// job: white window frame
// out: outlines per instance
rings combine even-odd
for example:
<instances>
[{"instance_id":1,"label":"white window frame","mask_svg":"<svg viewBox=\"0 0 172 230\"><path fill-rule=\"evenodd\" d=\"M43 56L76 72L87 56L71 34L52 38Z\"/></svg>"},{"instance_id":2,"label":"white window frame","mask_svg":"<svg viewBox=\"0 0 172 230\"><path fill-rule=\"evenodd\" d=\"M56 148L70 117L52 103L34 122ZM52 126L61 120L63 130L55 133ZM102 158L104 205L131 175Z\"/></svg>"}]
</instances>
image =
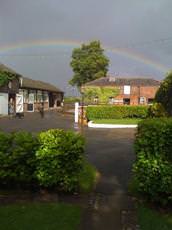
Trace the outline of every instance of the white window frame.
<instances>
[{"instance_id":1,"label":"white window frame","mask_svg":"<svg viewBox=\"0 0 172 230\"><path fill-rule=\"evenodd\" d=\"M146 100L146 98L144 97L140 97L139 100L140 104L145 104Z\"/></svg>"}]
</instances>

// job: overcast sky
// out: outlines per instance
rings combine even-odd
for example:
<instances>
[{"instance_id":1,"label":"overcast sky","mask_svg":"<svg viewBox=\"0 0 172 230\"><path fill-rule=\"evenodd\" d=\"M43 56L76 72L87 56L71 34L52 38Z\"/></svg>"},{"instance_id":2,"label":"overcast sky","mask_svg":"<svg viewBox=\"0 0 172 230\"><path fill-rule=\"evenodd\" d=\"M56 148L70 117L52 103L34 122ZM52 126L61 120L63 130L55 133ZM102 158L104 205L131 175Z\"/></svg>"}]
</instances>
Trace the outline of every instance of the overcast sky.
<instances>
[{"instance_id":1,"label":"overcast sky","mask_svg":"<svg viewBox=\"0 0 172 230\"><path fill-rule=\"evenodd\" d=\"M111 63L109 73L113 75L130 76L152 76L158 79L162 79L168 69L172 69L172 32L171 28L172 20L172 0L129 0L62 0L0 0L0 62L11 67L20 73L34 79L38 79L50 82L69 92L72 89L68 88L67 82L72 76L72 71L69 64L73 47L70 41L83 42L88 42L95 39L100 40L103 46L111 49L120 48L124 48L128 50L122 55L116 52L107 51L106 53L109 57ZM37 46L41 40L42 45L46 41L54 41L64 40L70 45L62 46L58 45L50 46ZM10 47L18 44L18 49L5 51L3 47ZM28 44L34 42L36 46L23 47L19 44ZM142 57L146 62L137 61L138 57ZM131 55L124 55L129 52Z\"/></svg>"}]
</instances>

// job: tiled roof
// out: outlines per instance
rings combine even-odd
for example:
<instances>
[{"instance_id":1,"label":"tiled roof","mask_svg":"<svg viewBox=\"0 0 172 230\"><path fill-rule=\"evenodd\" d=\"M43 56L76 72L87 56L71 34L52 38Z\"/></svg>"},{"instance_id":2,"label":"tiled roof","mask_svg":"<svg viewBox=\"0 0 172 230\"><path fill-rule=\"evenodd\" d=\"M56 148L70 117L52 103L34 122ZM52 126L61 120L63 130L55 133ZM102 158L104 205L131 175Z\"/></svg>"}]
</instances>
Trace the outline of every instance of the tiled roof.
<instances>
[{"instance_id":1,"label":"tiled roof","mask_svg":"<svg viewBox=\"0 0 172 230\"><path fill-rule=\"evenodd\" d=\"M48 83L42 81L34 80L24 77L21 75L15 72L15 71L8 67L0 63L0 71L5 71L16 74L21 79L23 79L19 82L21 83L21 88L25 88L36 89L49 91L54 92L63 92L60 89Z\"/></svg>"},{"instance_id":2,"label":"tiled roof","mask_svg":"<svg viewBox=\"0 0 172 230\"><path fill-rule=\"evenodd\" d=\"M22 77L21 82L21 88L25 88L36 89L49 91L54 92L63 92L60 89L48 83L42 82L43 81L33 80L28 78Z\"/></svg>"},{"instance_id":3,"label":"tiled roof","mask_svg":"<svg viewBox=\"0 0 172 230\"><path fill-rule=\"evenodd\" d=\"M98 79L97 79L93 81L87 83L83 86L121 86L125 85L142 86L158 86L160 85L160 81L156 80L152 78L146 78L141 77L137 78L117 77L103 77Z\"/></svg>"},{"instance_id":4,"label":"tiled roof","mask_svg":"<svg viewBox=\"0 0 172 230\"><path fill-rule=\"evenodd\" d=\"M3 64L0 63L0 71L4 71L7 72L18 75L18 76L22 76L21 75L15 72L15 71L8 67Z\"/></svg>"}]
</instances>

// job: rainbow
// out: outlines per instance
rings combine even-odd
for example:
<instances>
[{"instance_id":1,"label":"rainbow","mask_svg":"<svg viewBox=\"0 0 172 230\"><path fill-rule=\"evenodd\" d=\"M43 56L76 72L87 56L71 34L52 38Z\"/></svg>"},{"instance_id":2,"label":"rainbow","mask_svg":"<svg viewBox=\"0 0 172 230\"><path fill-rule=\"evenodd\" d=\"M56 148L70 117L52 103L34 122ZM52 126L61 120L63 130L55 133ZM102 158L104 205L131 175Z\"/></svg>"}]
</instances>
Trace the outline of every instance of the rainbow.
<instances>
[{"instance_id":1,"label":"rainbow","mask_svg":"<svg viewBox=\"0 0 172 230\"><path fill-rule=\"evenodd\" d=\"M78 41L64 40L37 40L39 41L34 41L22 42L8 45L0 46L0 57L1 57L7 53L13 51L20 49L25 49L43 47L43 48L48 47L62 47L73 48L78 47L83 43ZM120 56L142 63L155 69L159 71L164 73L168 71L168 68L165 66L155 61L148 58L140 53L136 53L135 51L125 48L114 48L106 46L104 46L105 51L107 51Z\"/></svg>"}]
</instances>

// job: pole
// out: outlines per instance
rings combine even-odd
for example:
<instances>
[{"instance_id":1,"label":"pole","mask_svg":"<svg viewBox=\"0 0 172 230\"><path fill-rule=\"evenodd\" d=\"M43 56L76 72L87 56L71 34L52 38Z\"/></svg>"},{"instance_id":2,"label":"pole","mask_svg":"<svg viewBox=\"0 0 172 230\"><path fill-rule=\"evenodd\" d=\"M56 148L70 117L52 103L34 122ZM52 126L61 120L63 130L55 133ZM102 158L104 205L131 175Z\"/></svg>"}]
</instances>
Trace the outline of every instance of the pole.
<instances>
[{"instance_id":1,"label":"pole","mask_svg":"<svg viewBox=\"0 0 172 230\"><path fill-rule=\"evenodd\" d=\"M78 123L78 119L79 113L78 108L79 110L79 103L77 101L75 104L75 123Z\"/></svg>"},{"instance_id":2,"label":"pole","mask_svg":"<svg viewBox=\"0 0 172 230\"><path fill-rule=\"evenodd\" d=\"M84 117L84 95L82 92L81 105L81 125L83 125Z\"/></svg>"}]
</instances>

